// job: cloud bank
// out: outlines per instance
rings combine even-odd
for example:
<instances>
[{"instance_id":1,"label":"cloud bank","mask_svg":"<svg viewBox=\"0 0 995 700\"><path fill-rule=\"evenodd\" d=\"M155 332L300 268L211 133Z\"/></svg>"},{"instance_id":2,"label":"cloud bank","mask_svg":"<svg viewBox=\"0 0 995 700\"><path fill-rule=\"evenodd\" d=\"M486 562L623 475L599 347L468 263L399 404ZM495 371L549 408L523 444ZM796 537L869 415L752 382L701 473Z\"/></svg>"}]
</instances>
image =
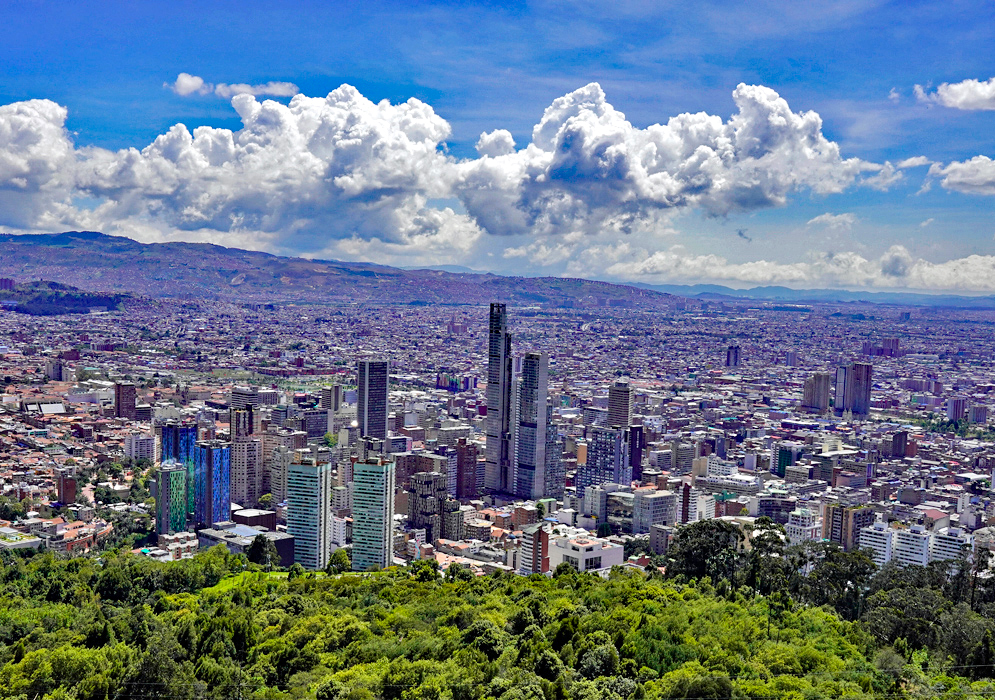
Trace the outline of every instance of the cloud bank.
<instances>
[{"instance_id":1,"label":"cloud bank","mask_svg":"<svg viewBox=\"0 0 995 700\"><path fill-rule=\"evenodd\" d=\"M237 130L176 124L144 147L116 151L76 145L66 126L67 108L45 99L0 106L0 227L28 232L82 228L126 235L145 241L199 240L282 253L372 260L385 263L430 264L468 261L497 245L504 260L525 259L533 266L560 266L559 272L638 279L710 271L708 279L804 283L817 279L862 280L871 285L936 286L948 279L934 267L897 250L886 260L866 260L848 252L805 263L730 263L723 258L675 253L673 218L693 210L712 218L785 205L792 194L830 195L855 187L886 188L902 176L902 168L926 165L944 187L982 194L995 194L993 162L984 157L945 166L914 157L895 166L842 157L839 146L825 136L816 112L795 112L773 89L740 84L732 94L737 109L729 119L703 113L679 115L642 129L630 123L594 82L553 101L522 148L505 129L480 135L477 158L457 160L445 150L451 126L425 102L374 103L347 84L322 97L305 97L291 83L213 85L185 72L167 87L182 95L210 94L228 96L243 125ZM808 222L839 229L854 225L853 214L825 214ZM256 99L261 94L294 95L287 103ZM986 267L973 259L963 268L972 274Z\"/></svg>"}]
</instances>

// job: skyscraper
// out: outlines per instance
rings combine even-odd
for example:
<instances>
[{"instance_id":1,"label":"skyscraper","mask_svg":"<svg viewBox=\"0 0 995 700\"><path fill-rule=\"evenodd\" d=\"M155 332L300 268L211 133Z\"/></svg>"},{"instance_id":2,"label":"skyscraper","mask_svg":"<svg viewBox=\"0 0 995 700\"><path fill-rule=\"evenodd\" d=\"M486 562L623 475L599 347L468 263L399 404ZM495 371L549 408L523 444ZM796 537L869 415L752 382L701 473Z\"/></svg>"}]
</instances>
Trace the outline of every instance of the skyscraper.
<instances>
[{"instance_id":1,"label":"skyscraper","mask_svg":"<svg viewBox=\"0 0 995 700\"><path fill-rule=\"evenodd\" d=\"M515 451L514 492L517 497L529 499L543 498L545 494L547 430L548 356L544 353L527 353L523 359L521 374L514 383L517 387L515 409Z\"/></svg>"},{"instance_id":2,"label":"skyscraper","mask_svg":"<svg viewBox=\"0 0 995 700\"><path fill-rule=\"evenodd\" d=\"M467 438L458 438L455 448L457 453L457 486L456 497L460 499L476 499L480 494L477 476L478 468L478 447L476 443L468 441Z\"/></svg>"},{"instance_id":3,"label":"skyscraper","mask_svg":"<svg viewBox=\"0 0 995 700\"><path fill-rule=\"evenodd\" d=\"M136 387L134 383L130 382L120 382L115 384L115 417L125 418L131 420L135 420L136 392Z\"/></svg>"},{"instance_id":4,"label":"skyscraper","mask_svg":"<svg viewBox=\"0 0 995 700\"><path fill-rule=\"evenodd\" d=\"M184 465L176 463L171 463L165 465L160 469L151 485L152 494L156 502L155 514L157 534L166 534L185 531L187 523L187 499L186 495L187 473Z\"/></svg>"},{"instance_id":5,"label":"skyscraper","mask_svg":"<svg viewBox=\"0 0 995 700\"><path fill-rule=\"evenodd\" d=\"M555 425L552 420L553 408L551 404L547 403L546 408L546 422L545 479L544 497L561 499L564 493L565 481L565 472L562 459L563 445Z\"/></svg>"},{"instance_id":6,"label":"skyscraper","mask_svg":"<svg viewBox=\"0 0 995 700\"><path fill-rule=\"evenodd\" d=\"M841 414L849 409L854 415L868 415L870 407L870 399L872 384L872 365L867 363L852 363L837 368L834 408L836 413Z\"/></svg>"},{"instance_id":7,"label":"skyscraper","mask_svg":"<svg viewBox=\"0 0 995 700\"><path fill-rule=\"evenodd\" d=\"M229 443L218 440L198 441L194 448L194 520L200 526L210 526L216 522L227 521L230 517L231 496L230 487L231 447Z\"/></svg>"},{"instance_id":8,"label":"skyscraper","mask_svg":"<svg viewBox=\"0 0 995 700\"><path fill-rule=\"evenodd\" d=\"M392 563L395 474L395 463L380 459L355 462L353 474L353 534L352 567L354 571L367 571L373 568L386 568Z\"/></svg>"},{"instance_id":9,"label":"skyscraper","mask_svg":"<svg viewBox=\"0 0 995 700\"><path fill-rule=\"evenodd\" d=\"M632 424L633 402L633 392L628 382L617 381L610 386L608 392L608 416L607 425L625 428Z\"/></svg>"},{"instance_id":10,"label":"skyscraper","mask_svg":"<svg viewBox=\"0 0 995 700\"><path fill-rule=\"evenodd\" d=\"M388 362L384 360L360 360L358 364L357 418L361 437L370 437L385 440L387 436L388 398L388 383L389 375Z\"/></svg>"},{"instance_id":11,"label":"skyscraper","mask_svg":"<svg viewBox=\"0 0 995 700\"><path fill-rule=\"evenodd\" d=\"M287 532L295 537L294 563L300 563L304 568L314 570L326 568L332 547L331 536L331 496L333 485L333 472L331 463L311 464L291 463L288 467L287 480Z\"/></svg>"},{"instance_id":12,"label":"skyscraper","mask_svg":"<svg viewBox=\"0 0 995 700\"><path fill-rule=\"evenodd\" d=\"M806 410L818 413L823 413L828 410L830 397L831 377L829 373L821 372L817 372L806 378L804 385L803 393L802 408Z\"/></svg>"},{"instance_id":13,"label":"skyscraper","mask_svg":"<svg viewBox=\"0 0 995 700\"><path fill-rule=\"evenodd\" d=\"M511 352L511 336L507 329L507 314L505 304L491 303L490 308L488 350L488 375L486 391L487 416L485 425L486 437L486 447L485 488L490 492L510 493L514 487L512 461L513 457L511 427L513 363Z\"/></svg>"},{"instance_id":14,"label":"skyscraper","mask_svg":"<svg viewBox=\"0 0 995 700\"><path fill-rule=\"evenodd\" d=\"M162 464L177 463L183 465L187 471L186 481L187 515L193 515L195 508L194 469L194 452L198 436L197 426L193 424L183 424L175 422L170 422L161 427Z\"/></svg>"},{"instance_id":15,"label":"skyscraper","mask_svg":"<svg viewBox=\"0 0 995 700\"><path fill-rule=\"evenodd\" d=\"M338 383L331 386L322 387L321 391L320 408L336 412L340 411L342 398L342 387Z\"/></svg>"},{"instance_id":16,"label":"skyscraper","mask_svg":"<svg viewBox=\"0 0 995 700\"><path fill-rule=\"evenodd\" d=\"M433 543L442 535L442 523L443 507L447 499L446 476L435 472L420 472L412 475L410 482L410 492L408 496L408 524L413 528L424 528L426 532L426 542Z\"/></svg>"}]
</instances>

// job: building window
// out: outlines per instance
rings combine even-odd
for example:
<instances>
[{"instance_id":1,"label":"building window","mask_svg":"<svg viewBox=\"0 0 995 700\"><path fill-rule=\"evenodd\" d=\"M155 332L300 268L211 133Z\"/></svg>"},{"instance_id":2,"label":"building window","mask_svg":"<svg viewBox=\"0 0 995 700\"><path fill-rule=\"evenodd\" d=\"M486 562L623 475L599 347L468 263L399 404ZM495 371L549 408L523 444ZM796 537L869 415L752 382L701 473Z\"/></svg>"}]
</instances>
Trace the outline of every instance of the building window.
<instances>
[{"instance_id":1,"label":"building window","mask_svg":"<svg viewBox=\"0 0 995 700\"><path fill-rule=\"evenodd\" d=\"M595 569L601 569L601 556L589 558L586 563L586 570Z\"/></svg>"}]
</instances>

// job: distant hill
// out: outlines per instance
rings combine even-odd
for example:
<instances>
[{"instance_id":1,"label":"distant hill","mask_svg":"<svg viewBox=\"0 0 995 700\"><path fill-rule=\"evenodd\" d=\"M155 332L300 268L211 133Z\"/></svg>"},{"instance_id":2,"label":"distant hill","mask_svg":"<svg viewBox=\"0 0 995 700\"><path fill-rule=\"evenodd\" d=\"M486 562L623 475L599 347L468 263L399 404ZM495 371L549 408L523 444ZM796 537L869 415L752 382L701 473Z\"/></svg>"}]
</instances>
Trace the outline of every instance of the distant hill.
<instances>
[{"instance_id":1,"label":"distant hill","mask_svg":"<svg viewBox=\"0 0 995 700\"><path fill-rule=\"evenodd\" d=\"M632 286L668 293L679 296L718 301L727 300L753 300L769 302L816 303L859 302L908 306L919 306L982 309L995 308L995 296L971 296L906 292L860 291L825 289L798 290L780 286L768 286L739 290L720 285L707 284L687 285L656 285L637 283Z\"/></svg>"},{"instance_id":2,"label":"distant hill","mask_svg":"<svg viewBox=\"0 0 995 700\"><path fill-rule=\"evenodd\" d=\"M117 310L125 300L131 298L131 294L113 294L84 291L68 285L44 281L34 281L16 284L14 290L0 290L0 305L18 312L33 315L85 314L94 311Z\"/></svg>"},{"instance_id":3,"label":"distant hill","mask_svg":"<svg viewBox=\"0 0 995 700\"><path fill-rule=\"evenodd\" d=\"M662 309L676 302L672 295L654 290L588 280L552 277L522 278L468 272L425 269L406 270L375 264L301 259L199 243L176 242L145 244L127 238L92 232L69 232L57 234L22 235L0 234L0 277L10 277L20 282L43 279L54 280L88 291L118 293L128 292L153 298L210 299L257 303L297 301L323 303L434 303L473 304L501 301L520 306L536 305L583 308L606 307Z\"/></svg>"}]
</instances>

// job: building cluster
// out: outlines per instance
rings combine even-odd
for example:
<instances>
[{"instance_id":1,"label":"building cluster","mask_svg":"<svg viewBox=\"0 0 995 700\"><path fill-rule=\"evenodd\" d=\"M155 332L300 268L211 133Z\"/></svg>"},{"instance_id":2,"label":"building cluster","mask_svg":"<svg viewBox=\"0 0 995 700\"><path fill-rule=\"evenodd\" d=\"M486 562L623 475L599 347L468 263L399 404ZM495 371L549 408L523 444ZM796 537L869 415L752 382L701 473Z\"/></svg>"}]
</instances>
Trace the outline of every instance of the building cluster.
<instances>
[{"instance_id":1,"label":"building cluster","mask_svg":"<svg viewBox=\"0 0 995 700\"><path fill-rule=\"evenodd\" d=\"M719 517L741 525L765 516L784 526L789 542L826 541L870 551L877 563L924 564L995 547L995 433L989 429L988 406L994 398L990 313L845 305L793 306L675 301L669 314L617 309L490 308L247 306L183 300L64 320L0 314L0 485L0 548L42 546L72 553L96 550L122 516L145 516L152 525L137 552L163 561L189 557L197 548L223 544L235 552L248 552L260 534L275 547L281 564L323 570L342 547L357 572L418 558L489 572L546 573L562 563L599 573L629 562L623 545L634 538L655 554L664 554L677 527Z\"/></svg>"}]
</instances>

